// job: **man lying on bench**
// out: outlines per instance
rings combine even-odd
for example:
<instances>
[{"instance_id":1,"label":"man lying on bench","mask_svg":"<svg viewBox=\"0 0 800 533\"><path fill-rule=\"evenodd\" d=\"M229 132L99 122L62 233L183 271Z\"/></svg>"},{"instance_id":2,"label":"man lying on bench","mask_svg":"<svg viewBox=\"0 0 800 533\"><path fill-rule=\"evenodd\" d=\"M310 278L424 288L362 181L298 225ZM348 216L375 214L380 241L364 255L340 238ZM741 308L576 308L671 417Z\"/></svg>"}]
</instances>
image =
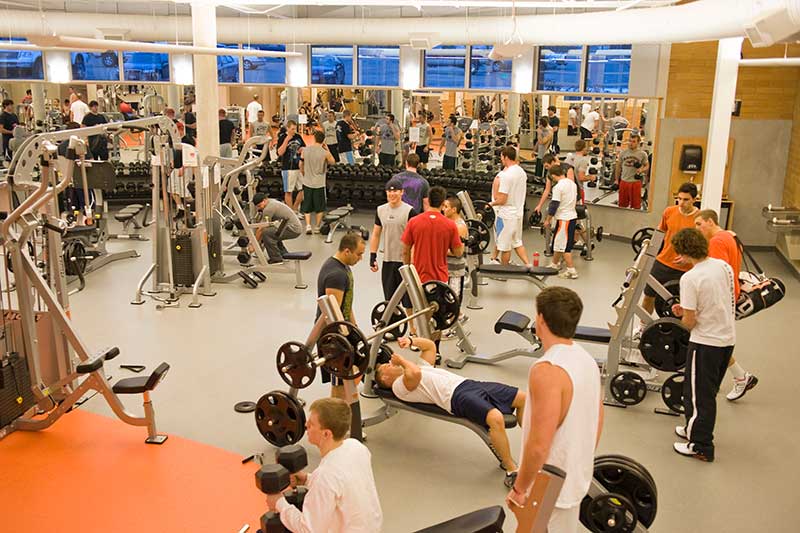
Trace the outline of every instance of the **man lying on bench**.
<instances>
[{"instance_id":1,"label":"man lying on bench","mask_svg":"<svg viewBox=\"0 0 800 533\"><path fill-rule=\"evenodd\" d=\"M377 365L375 377L376 383L383 388L391 389L396 397L405 402L433 404L457 417L465 418L476 424L488 428L490 440L506 471L506 485L511 486L516 478L517 465L512 458L503 414L515 414L518 421L522 420L526 394L515 387L493 382L481 382L467 379L442 368L435 368L436 347L433 341L421 337L408 338L404 337L397 340L401 348L417 347L421 350L419 366L393 352L390 362Z\"/></svg>"}]
</instances>

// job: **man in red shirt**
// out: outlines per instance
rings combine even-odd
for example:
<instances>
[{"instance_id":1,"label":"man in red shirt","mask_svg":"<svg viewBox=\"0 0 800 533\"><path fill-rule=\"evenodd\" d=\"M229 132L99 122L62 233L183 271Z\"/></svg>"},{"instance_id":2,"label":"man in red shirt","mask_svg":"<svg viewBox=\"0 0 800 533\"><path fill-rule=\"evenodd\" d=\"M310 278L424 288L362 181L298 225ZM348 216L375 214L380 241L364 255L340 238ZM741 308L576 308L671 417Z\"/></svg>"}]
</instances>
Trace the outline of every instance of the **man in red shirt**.
<instances>
[{"instance_id":1,"label":"man in red shirt","mask_svg":"<svg viewBox=\"0 0 800 533\"><path fill-rule=\"evenodd\" d=\"M449 279L447 261L448 252L453 256L460 257L463 253L464 247L461 241L456 224L441 213L441 207L446 197L447 191L442 187L437 186L430 189L429 196L429 206L424 212L412 218L408 222L401 238L403 245L403 264L414 264L422 283L433 280L437 280L447 283Z\"/></svg>"},{"instance_id":2,"label":"man in red shirt","mask_svg":"<svg viewBox=\"0 0 800 533\"><path fill-rule=\"evenodd\" d=\"M734 288L736 301L740 293L739 274L742 257L738 243L733 233L722 228L718 225L718 216L715 210L706 209L701 211L696 215L695 222L696 227L708 241L709 245L708 256L714 258L722 260L730 265L734 274ZM725 396L730 402L740 399L749 390L756 386L758 378L750 373L745 371L732 355L727 366L733 376L734 384L733 389Z\"/></svg>"}]
</instances>

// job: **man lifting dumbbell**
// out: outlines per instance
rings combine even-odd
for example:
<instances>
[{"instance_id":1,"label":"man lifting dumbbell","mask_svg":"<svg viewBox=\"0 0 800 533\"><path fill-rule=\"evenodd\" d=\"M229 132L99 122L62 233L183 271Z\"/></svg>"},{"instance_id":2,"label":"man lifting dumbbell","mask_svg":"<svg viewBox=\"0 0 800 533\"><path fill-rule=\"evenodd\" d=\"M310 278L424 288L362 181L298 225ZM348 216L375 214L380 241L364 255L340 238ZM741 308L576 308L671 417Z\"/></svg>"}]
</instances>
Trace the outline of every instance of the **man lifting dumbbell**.
<instances>
[{"instance_id":1,"label":"man lifting dumbbell","mask_svg":"<svg viewBox=\"0 0 800 533\"><path fill-rule=\"evenodd\" d=\"M351 411L349 405L340 399L326 398L312 402L306 428L309 442L319 448L321 461L317 469L310 473L298 471L291 477L291 486L307 485L308 491L304 499L302 511L286 500L282 493L290 484L285 482L289 469L271 475L271 483L267 483L267 504L269 509L277 512L280 521L288 531L297 532L358 533L379 532L382 528L382 512L371 466L371 454L363 444L354 439L346 438L351 424ZM295 466L303 461L293 461ZM277 470L270 467L266 471Z\"/></svg>"},{"instance_id":2,"label":"man lifting dumbbell","mask_svg":"<svg viewBox=\"0 0 800 533\"><path fill-rule=\"evenodd\" d=\"M273 199L269 199L265 193L255 193L252 200L258 211L252 223L257 224L267 219L271 222L279 223L286 220L287 222L281 234L278 234L278 226L273 224L266 226L257 226L255 233L256 241L263 245L268 255L268 264L279 264L283 262L283 254L288 253L282 241L297 238L301 234L302 226L298 217L287 205ZM251 252L253 244L249 245Z\"/></svg>"},{"instance_id":3,"label":"man lifting dumbbell","mask_svg":"<svg viewBox=\"0 0 800 533\"><path fill-rule=\"evenodd\" d=\"M515 387L499 383L474 381L460 376L442 368L435 368L436 348L434 341L420 337L397 339L401 348L417 347L421 350L419 366L393 352L391 362L377 365L375 379L379 386L392 390L396 397L403 401L436 405L455 416L468 419L476 424L488 428L493 448L501 458L506 474L506 485L511 487L516 477L517 464L513 460L505 427L504 414L516 414L517 420L522 421L526 395Z\"/></svg>"},{"instance_id":4,"label":"man lifting dumbbell","mask_svg":"<svg viewBox=\"0 0 800 533\"><path fill-rule=\"evenodd\" d=\"M280 448L276 453L276 463L263 465L255 475L256 485L264 494L268 495L268 505L270 495L278 499L289 487L298 485L295 475L299 474L308 464L306 449L299 445L291 445ZM282 522L279 514L270 510L261 517L261 527L263 533L282 533L287 531ZM299 490L295 489L299 495ZM302 505L298 502L298 507Z\"/></svg>"}]
</instances>

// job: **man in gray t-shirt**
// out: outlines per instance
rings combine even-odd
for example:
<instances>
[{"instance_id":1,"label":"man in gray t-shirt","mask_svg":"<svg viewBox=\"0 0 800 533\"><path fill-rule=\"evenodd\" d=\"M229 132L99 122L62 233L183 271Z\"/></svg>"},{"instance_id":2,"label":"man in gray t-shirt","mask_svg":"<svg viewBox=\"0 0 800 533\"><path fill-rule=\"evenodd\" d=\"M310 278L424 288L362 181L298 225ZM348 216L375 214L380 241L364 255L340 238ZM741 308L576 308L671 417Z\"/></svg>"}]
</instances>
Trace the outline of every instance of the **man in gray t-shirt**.
<instances>
[{"instance_id":1,"label":"man in gray t-shirt","mask_svg":"<svg viewBox=\"0 0 800 533\"><path fill-rule=\"evenodd\" d=\"M620 152L615 169L615 178L619 185L619 207L629 207L635 209L641 209L641 199L642 183L647 175L649 168L649 160L646 152L640 149L640 137L634 133L630 133L628 147Z\"/></svg>"},{"instance_id":2,"label":"man in gray t-shirt","mask_svg":"<svg viewBox=\"0 0 800 533\"><path fill-rule=\"evenodd\" d=\"M271 160L269 149L272 140L271 133L271 127L269 123L264 120L265 114L263 110L259 110L257 113L257 120L250 124L250 137L261 136L267 137L266 143L256 146L260 150L266 150L266 155L264 160L268 162Z\"/></svg>"},{"instance_id":3,"label":"man in gray t-shirt","mask_svg":"<svg viewBox=\"0 0 800 533\"><path fill-rule=\"evenodd\" d=\"M396 162L396 143L400 136L400 132L395 122L395 118L393 114L388 114L385 122L382 122L377 129L379 152L379 164L386 166L394 166Z\"/></svg>"},{"instance_id":4,"label":"man in gray t-shirt","mask_svg":"<svg viewBox=\"0 0 800 533\"><path fill-rule=\"evenodd\" d=\"M444 155L442 167L446 170L455 170L458 156L458 150L463 134L461 130L457 125L457 119L454 115L449 118L449 123L445 128L443 136L444 140L444 146L440 145L439 154L441 155L444 148Z\"/></svg>"},{"instance_id":5,"label":"man in gray t-shirt","mask_svg":"<svg viewBox=\"0 0 800 533\"><path fill-rule=\"evenodd\" d=\"M281 241L297 238L301 233L302 225L296 214L286 204L274 199L270 199L263 193L256 193L253 197L253 203L259 211L253 222L255 223L267 221L280 223L286 219L286 225L279 237L278 232L278 224L256 228L255 237L264 247L268 256L268 263L273 264L283 263L283 254L289 253Z\"/></svg>"},{"instance_id":6,"label":"man in gray t-shirt","mask_svg":"<svg viewBox=\"0 0 800 533\"><path fill-rule=\"evenodd\" d=\"M373 272L378 272L377 255L382 235L384 241L383 246L384 254L382 268L382 285L385 299L388 301L402 282L399 269L403 264L402 252L403 248L401 238L409 219L418 214L416 210L408 204L402 201L403 191L403 184L399 179L393 178L388 181L385 187L386 191L387 203L380 205L377 209L370 244L370 267ZM404 295L402 305L407 309L411 307L408 295Z\"/></svg>"},{"instance_id":7,"label":"man in gray t-shirt","mask_svg":"<svg viewBox=\"0 0 800 533\"><path fill-rule=\"evenodd\" d=\"M327 120L321 123L325 136L324 143L334 158L335 162L339 161L337 140L336 131L336 125L337 123L335 114L332 110L327 113Z\"/></svg>"},{"instance_id":8,"label":"man in gray t-shirt","mask_svg":"<svg viewBox=\"0 0 800 533\"><path fill-rule=\"evenodd\" d=\"M326 176L327 166L336 162L324 144L325 134L317 129L314 133L314 143L306 147L302 152L300 164L301 181L303 188L303 199L300 210L304 215L306 223L306 234L312 234L311 213L316 214L316 222L315 231L319 232L323 215L326 209Z\"/></svg>"}]
</instances>

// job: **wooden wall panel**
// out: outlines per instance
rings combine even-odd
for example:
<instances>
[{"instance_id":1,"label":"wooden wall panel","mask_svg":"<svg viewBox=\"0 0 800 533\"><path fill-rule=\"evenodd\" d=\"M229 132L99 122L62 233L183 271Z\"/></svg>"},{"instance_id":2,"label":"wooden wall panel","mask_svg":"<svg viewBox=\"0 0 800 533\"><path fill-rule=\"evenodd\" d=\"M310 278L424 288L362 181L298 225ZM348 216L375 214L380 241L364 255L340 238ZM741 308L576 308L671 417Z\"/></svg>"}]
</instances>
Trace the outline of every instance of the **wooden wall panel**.
<instances>
[{"instance_id":1,"label":"wooden wall panel","mask_svg":"<svg viewBox=\"0 0 800 533\"><path fill-rule=\"evenodd\" d=\"M799 81L793 108L794 116L789 154L783 194L783 206L800 207L800 83Z\"/></svg>"}]
</instances>

